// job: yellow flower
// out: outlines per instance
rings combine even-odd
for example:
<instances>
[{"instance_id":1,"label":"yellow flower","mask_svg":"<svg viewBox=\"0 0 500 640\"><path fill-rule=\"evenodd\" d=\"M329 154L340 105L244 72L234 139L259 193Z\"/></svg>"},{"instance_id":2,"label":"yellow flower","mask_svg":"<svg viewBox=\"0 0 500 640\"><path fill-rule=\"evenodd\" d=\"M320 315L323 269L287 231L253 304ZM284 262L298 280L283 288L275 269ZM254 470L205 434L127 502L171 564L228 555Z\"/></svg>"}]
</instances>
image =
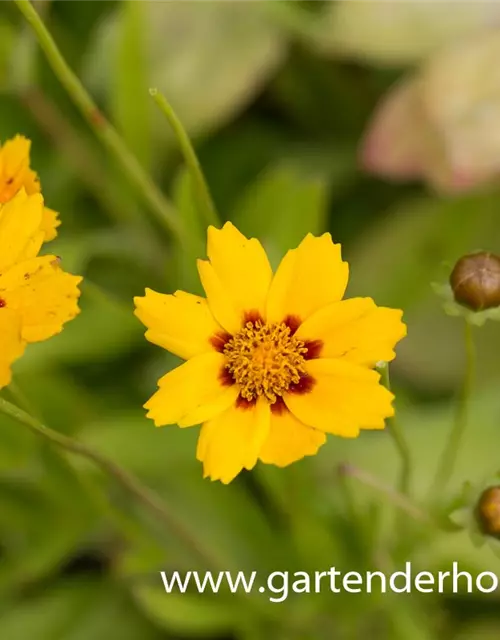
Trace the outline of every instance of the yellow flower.
<instances>
[{"instance_id":1,"label":"yellow flower","mask_svg":"<svg viewBox=\"0 0 500 640\"><path fill-rule=\"evenodd\" d=\"M82 278L65 273L60 266L60 261L55 255L37 256L46 234L42 224L44 212L43 199L40 194L27 195L22 188L10 201L0 207L0 389L11 381L11 364L22 355L27 344L44 340L60 332L64 323L77 315L79 311L77 302L79 295L78 285Z\"/></svg>"},{"instance_id":2,"label":"yellow flower","mask_svg":"<svg viewBox=\"0 0 500 640\"><path fill-rule=\"evenodd\" d=\"M137 315L147 328L146 338L188 361L159 379L159 389L145 405L156 426L175 424L185 427L203 423L198 443L197 456L203 463L205 476L228 484L243 468L252 469L258 460L283 467L307 455L314 455L329 434L346 437L357 437L360 429L383 429L385 418L393 414L392 394L379 384L379 374L372 369L378 361L394 359L394 345L407 333L399 310L377 307L370 298L358 298L342 301L348 279L348 266L341 258L340 245L333 243L329 233L317 238L308 234L298 248L287 252L274 276L264 249L257 240L245 238L230 222L220 230L210 227L208 233L208 261L199 260L198 269L207 299L179 291L172 296L146 290L146 295L135 299Z\"/></svg>"},{"instance_id":3,"label":"yellow flower","mask_svg":"<svg viewBox=\"0 0 500 640\"><path fill-rule=\"evenodd\" d=\"M26 138L17 134L13 139L6 141L0 149L0 203L5 203L11 200L23 187L28 195L36 194L41 192L41 186L37 175L30 167L30 152L31 142ZM55 238L57 234L56 230L60 223L56 212L44 206L41 226L45 234L44 241L49 241Z\"/></svg>"}]
</instances>

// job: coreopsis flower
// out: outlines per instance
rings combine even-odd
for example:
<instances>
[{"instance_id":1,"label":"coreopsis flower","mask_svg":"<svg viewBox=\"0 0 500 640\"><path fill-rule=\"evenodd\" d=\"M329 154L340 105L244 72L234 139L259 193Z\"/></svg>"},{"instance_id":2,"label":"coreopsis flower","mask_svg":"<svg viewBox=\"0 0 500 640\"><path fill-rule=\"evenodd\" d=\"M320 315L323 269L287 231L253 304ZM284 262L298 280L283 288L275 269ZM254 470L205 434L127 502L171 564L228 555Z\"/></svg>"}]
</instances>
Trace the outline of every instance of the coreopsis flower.
<instances>
[{"instance_id":1,"label":"coreopsis flower","mask_svg":"<svg viewBox=\"0 0 500 640\"><path fill-rule=\"evenodd\" d=\"M30 168L30 155L31 141L21 135L17 135L0 146L0 204L10 201L23 187L28 195L41 193L41 186L37 174ZM44 241L49 241L55 238L57 234L56 230L60 223L57 212L44 206L41 226L44 233Z\"/></svg>"},{"instance_id":2,"label":"coreopsis flower","mask_svg":"<svg viewBox=\"0 0 500 640\"><path fill-rule=\"evenodd\" d=\"M438 190L447 193L465 192L476 186L497 181L500 174L500 137L497 133L500 129L500 79L496 71L496 62L500 54L500 29L497 27L477 34L475 37L458 42L434 55L417 72L402 80L381 102L375 113L362 146L362 162L364 167L373 173L396 179L423 178Z\"/></svg>"},{"instance_id":3,"label":"coreopsis flower","mask_svg":"<svg viewBox=\"0 0 500 640\"><path fill-rule=\"evenodd\" d=\"M385 419L393 414L392 394L379 383L379 374L372 369L379 360L393 360L395 344L406 334L400 311L377 307L370 298L358 298L342 301L348 279L348 264L342 261L340 246L333 243L329 233L317 238L308 234L298 248L286 253L274 276L264 249L256 239L247 239L229 222L222 229L208 228L208 260L199 260L198 269L206 298L179 291L169 296L146 289L146 295L135 299L137 315L147 328L146 338L187 361L160 379L159 389L145 405L156 426L175 424L186 427L203 423L198 441L197 456L203 463L205 476L228 484L243 468L250 469L259 461L284 466L317 452L329 434L351 438L358 436L360 429L383 429Z\"/></svg>"},{"instance_id":4,"label":"coreopsis flower","mask_svg":"<svg viewBox=\"0 0 500 640\"><path fill-rule=\"evenodd\" d=\"M66 273L62 270L59 258L53 255L38 256L45 237L45 229L43 225L44 208L42 195L38 194L27 195L23 187L17 194L0 208L0 389L11 381L11 364L22 355L27 344L42 341L60 332L64 324L79 313L78 304L80 278Z\"/></svg>"}]
</instances>

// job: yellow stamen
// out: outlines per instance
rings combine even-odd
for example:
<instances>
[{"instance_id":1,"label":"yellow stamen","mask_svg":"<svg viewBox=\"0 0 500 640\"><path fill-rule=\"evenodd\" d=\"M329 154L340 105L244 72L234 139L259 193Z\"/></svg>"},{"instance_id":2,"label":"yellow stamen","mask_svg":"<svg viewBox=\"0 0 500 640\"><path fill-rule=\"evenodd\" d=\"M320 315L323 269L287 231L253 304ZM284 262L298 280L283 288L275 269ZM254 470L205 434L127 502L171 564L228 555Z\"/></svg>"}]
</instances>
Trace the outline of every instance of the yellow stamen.
<instances>
[{"instance_id":1,"label":"yellow stamen","mask_svg":"<svg viewBox=\"0 0 500 640\"><path fill-rule=\"evenodd\" d=\"M234 380L240 387L240 395L247 400L253 400L258 396L264 395L271 403L276 402L277 396L282 396L289 388L291 384L297 384L305 373L305 360L304 355L308 351L303 342L290 334L290 328L284 323L265 324L260 320L247 322L244 327L227 342L224 348L224 354L227 360L226 367L231 374Z\"/></svg>"}]
</instances>

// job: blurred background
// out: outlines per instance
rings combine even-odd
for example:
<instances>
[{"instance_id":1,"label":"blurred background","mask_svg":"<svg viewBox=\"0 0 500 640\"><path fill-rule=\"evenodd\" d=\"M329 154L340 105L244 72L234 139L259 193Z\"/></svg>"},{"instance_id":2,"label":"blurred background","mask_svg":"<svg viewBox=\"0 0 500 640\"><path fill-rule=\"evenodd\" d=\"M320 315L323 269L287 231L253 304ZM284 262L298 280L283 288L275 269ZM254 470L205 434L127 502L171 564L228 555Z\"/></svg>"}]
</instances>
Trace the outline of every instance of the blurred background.
<instances>
[{"instance_id":1,"label":"blurred background","mask_svg":"<svg viewBox=\"0 0 500 640\"><path fill-rule=\"evenodd\" d=\"M187 542L149 516L114 482L80 459L67 456L2 416L0 447L0 636L6 640L38 640L311 639L494 640L500 633L498 594L391 595L293 594L282 604L269 604L265 595L165 594L157 571L200 569L259 571L263 577L274 570L395 570L410 559L419 570L448 570L453 560L472 572L498 571L499 559L490 546L476 548L467 533L437 534L409 521L405 536L395 534L392 506L379 494L352 479L348 487L338 481L337 466L348 461L393 486L400 466L388 433L366 433L353 442L332 438L317 456L287 468L259 467L227 486L202 480L201 466L195 459L197 430L155 429L141 408L160 376L178 361L145 340L131 300L148 286L159 291L198 290L194 262L151 217L148 207L80 116L54 76L15 3L0 2L0 139L5 140L20 132L32 139L32 166L39 172L47 205L61 212L62 227L50 250L62 257L65 269L85 276L81 315L52 340L31 347L15 367L15 380L35 414L51 427L90 444L154 487L203 552L204 561L193 555ZM415 488L422 496L428 487L450 423L453 397L464 371L461 321L446 316L431 284L445 282L457 257L480 248L500 252L500 4L479 2L371 2L113 1L87 2L75 0L34 3L70 65L188 226L193 253L203 257L206 230L194 213L187 176L175 139L147 90L156 86L167 96L192 137L220 215L264 242L274 264L308 232L330 231L352 267L349 295L372 296L379 304L403 308L409 332L392 370L399 416L411 442L416 468ZM476 331L480 362L471 423L452 489L469 479L481 488L500 467L499 326L492 322Z\"/></svg>"}]
</instances>

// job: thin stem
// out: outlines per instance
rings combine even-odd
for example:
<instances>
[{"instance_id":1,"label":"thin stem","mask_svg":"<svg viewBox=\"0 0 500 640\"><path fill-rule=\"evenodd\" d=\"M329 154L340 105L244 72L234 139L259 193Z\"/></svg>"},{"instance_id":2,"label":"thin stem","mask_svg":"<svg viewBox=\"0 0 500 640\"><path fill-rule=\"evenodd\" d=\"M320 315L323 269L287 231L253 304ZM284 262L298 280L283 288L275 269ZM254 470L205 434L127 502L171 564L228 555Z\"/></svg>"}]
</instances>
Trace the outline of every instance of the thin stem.
<instances>
[{"instance_id":1,"label":"thin stem","mask_svg":"<svg viewBox=\"0 0 500 640\"><path fill-rule=\"evenodd\" d=\"M33 416L38 416L39 412L35 409L33 405L28 399L22 390L17 383L12 379L7 388L14 402L24 408L24 410Z\"/></svg>"},{"instance_id":2,"label":"thin stem","mask_svg":"<svg viewBox=\"0 0 500 640\"><path fill-rule=\"evenodd\" d=\"M465 432L467 427L469 410L469 405L475 374L475 363L476 357L473 336L473 329L471 323L465 320L464 333L465 352L466 360L464 377L460 394L457 401L454 422L448 437L446 445L441 457L433 484L431 494L434 496L443 494L453 474Z\"/></svg>"},{"instance_id":3,"label":"thin stem","mask_svg":"<svg viewBox=\"0 0 500 640\"><path fill-rule=\"evenodd\" d=\"M134 215L125 198L118 198L115 190L106 183L106 177L83 136L76 131L70 122L59 110L53 101L38 87L31 85L19 92L19 100L27 108L42 130L65 157L72 166L81 181L90 189L105 211L118 223L134 222Z\"/></svg>"},{"instance_id":4,"label":"thin stem","mask_svg":"<svg viewBox=\"0 0 500 640\"><path fill-rule=\"evenodd\" d=\"M74 103L102 143L114 157L130 181L137 189L149 206L151 211L160 223L183 244L185 240L185 232L179 220L173 207L160 191L128 148L118 133L101 112L81 83L64 59L47 28L29 0L14 0L18 7L33 30L43 51L53 71Z\"/></svg>"},{"instance_id":5,"label":"thin stem","mask_svg":"<svg viewBox=\"0 0 500 640\"><path fill-rule=\"evenodd\" d=\"M219 221L211 195L202 170L197 156L190 139L183 126L172 107L165 97L155 88L150 88L150 94L153 99L167 119L176 137L187 165L194 181L198 196L200 210L207 224L218 225Z\"/></svg>"},{"instance_id":6,"label":"thin stem","mask_svg":"<svg viewBox=\"0 0 500 640\"><path fill-rule=\"evenodd\" d=\"M158 494L145 485L136 477L105 456L83 443L49 428L32 416L4 399L0 397L0 411L26 426L33 432L65 450L92 462L107 474L111 476L143 505L168 527L167 528L179 539L199 558L212 567L217 564L212 557L205 552L187 529L167 507Z\"/></svg>"},{"instance_id":7,"label":"thin stem","mask_svg":"<svg viewBox=\"0 0 500 640\"><path fill-rule=\"evenodd\" d=\"M404 433L396 417L394 416L387 420L388 428L390 434L399 453L401 460L401 471L399 485L401 493L408 495L410 492L410 486L412 471L412 461L410 448L407 441ZM390 376L388 363L378 369L382 382L389 391L391 390Z\"/></svg>"}]
</instances>

